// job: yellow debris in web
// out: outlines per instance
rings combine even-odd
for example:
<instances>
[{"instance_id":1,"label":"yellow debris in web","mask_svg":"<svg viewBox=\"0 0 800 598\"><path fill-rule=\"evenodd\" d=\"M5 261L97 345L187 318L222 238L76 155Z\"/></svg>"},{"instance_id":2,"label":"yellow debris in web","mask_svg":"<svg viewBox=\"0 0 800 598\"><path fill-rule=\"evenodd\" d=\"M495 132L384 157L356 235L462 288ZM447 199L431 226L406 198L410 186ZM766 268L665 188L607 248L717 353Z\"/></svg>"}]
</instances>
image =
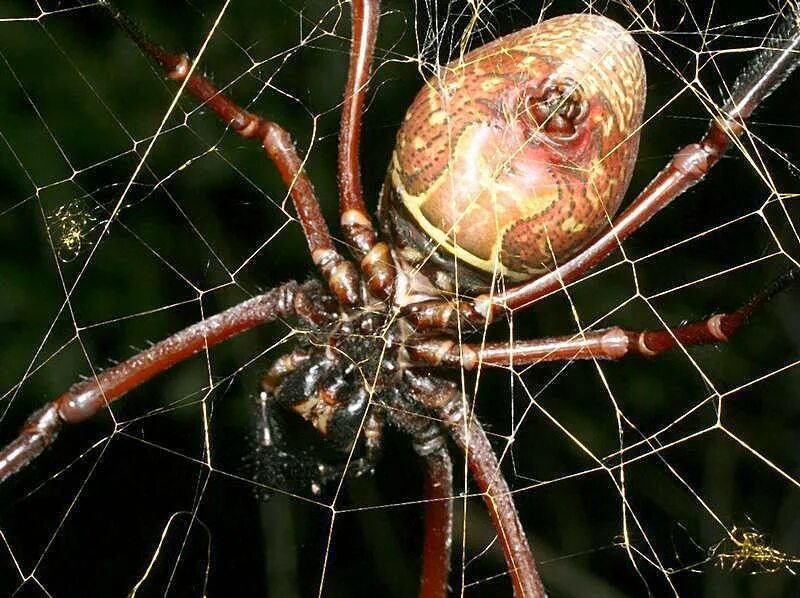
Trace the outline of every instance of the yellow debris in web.
<instances>
[{"instance_id":1,"label":"yellow debris in web","mask_svg":"<svg viewBox=\"0 0 800 598\"><path fill-rule=\"evenodd\" d=\"M76 198L60 207L48 217L58 257L62 262L69 262L76 258L79 254L90 229L96 220L86 209L82 202Z\"/></svg>"},{"instance_id":2,"label":"yellow debris in web","mask_svg":"<svg viewBox=\"0 0 800 598\"><path fill-rule=\"evenodd\" d=\"M792 565L800 564L800 556L788 554L768 545L766 535L752 528L744 528L734 527L729 537L718 544L712 550L712 556L720 567L732 570L747 570L752 573L774 573L782 570L795 574Z\"/></svg>"}]
</instances>

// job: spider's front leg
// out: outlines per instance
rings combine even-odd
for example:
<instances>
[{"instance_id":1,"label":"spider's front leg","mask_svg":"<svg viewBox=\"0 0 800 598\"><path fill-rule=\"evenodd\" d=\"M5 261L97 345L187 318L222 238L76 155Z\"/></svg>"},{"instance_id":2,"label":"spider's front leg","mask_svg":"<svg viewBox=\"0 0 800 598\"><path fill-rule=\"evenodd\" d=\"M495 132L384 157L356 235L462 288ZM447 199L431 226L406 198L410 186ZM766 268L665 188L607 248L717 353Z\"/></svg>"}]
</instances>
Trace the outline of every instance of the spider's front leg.
<instances>
[{"instance_id":1,"label":"spider's front leg","mask_svg":"<svg viewBox=\"0 0 800 598\"><path fill-rule=\"evenodd\" d=\"M117 23L145 53L163 68L169 78L175 81L212 110L240 136L260 141L267 155L276 167L288 189L304 231L314 263L342 305L360 305L362 301L360 279L355 265L342 257L335 247L320 209L313 185L305 170L305 160L299 156L290 134L278 124L242 108L218 89L208 78L196 72L196 68L186 55L172 54L146 37L129 18L109 1L103 0L103 4ZM386 299L391 291L396 273L387 244L378 241L363 198L358 150L366 86L375 45L379 18L379 0L352 0L353 26L349 73L344 93L338 166L342 231L352 253L359 259L367 287L373 296Z\"/></svg>"},{"instance_id":2,"label":"spider's front leg","mask_svg":"<svg viewBox=\"0 0 800 598\"><path fill-rule=\"evenodd\" d=\"M80 383L74 385L57 399L42 408L30 417L17 437L0 452L0 482L29 464L54 442L58 433L64 424L80 423L100 412L112 402L160 373L198 353L241 333L279 318L298 318L313 326L324 324L333 318L334 307L332 298L326 295L318 282L313 281L300 285L290 282L199 322L163 340L144 351Z\"/></svg>"},{"instance_id":3,"label":"spider's front leg","mask_svg":"<svg viewBox=\"0 0 800 598\"><path fill-rule=\"evenodd\" d=\"M152 41L121 11L110 2L103 0L103 4L117 23L142 50L163 69L168 77L175 81L212 110L238 134L243 137L260 141L267 155L277 169L290 194L305 235L313 261L333 293L342 305L359 305L362 301L359 276L354 264L342 257L335 247L320 208L313 185L304 168L304 160L299 155L290 134L278 124L246 110L224 94L206 77L196 72L196 67L186 55L179 55L171 53Z\"/></svg>"}]
</instances>

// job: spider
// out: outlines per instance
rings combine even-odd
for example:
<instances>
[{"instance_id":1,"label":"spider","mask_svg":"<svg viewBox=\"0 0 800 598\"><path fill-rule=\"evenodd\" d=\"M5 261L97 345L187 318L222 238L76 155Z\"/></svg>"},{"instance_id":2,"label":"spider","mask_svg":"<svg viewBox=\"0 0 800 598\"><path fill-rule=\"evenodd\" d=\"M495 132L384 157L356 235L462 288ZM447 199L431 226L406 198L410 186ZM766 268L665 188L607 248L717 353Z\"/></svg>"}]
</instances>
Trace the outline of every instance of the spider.
<instances>
[{"instance_id":1,"label":"spider","mask_svg":"<svg viewBox=\"0 0 800 598\"><path fill-rule=\"evenodd\" d=\"M378 20L377 1L353 1L353 48L343 110L339 163L341 228L351 259L342 255L331 239L303 165L288 135L280 126L241 109L198 73L186 57L171 54L147 39L124 15L108 4L114 18L166 72L243 136L260 140L288 187L321 279L300 284L291 282L202 321L68 391L32 416L22 433L0 455L0 480L23 468L54 440L61 425L86 420L134 387L194 353L244 331L280 318L294 319L305 334L298 347L272 364L265 375L259 400L258 434L266 484L306 483L315 492L347 471L358 474L374 468L383 426L389 425L408 435L425 468L427 505L421 594L434 596L446 593L450 559L452 474L448 443L462 450L476 484L485 498L507 560L510 577L517 595L543 595L544 590L509 490L484 432L469 410L461 387L442 369L474 369L482 364L525 365L549 360L618 359L633 354L653 356L675 346L724 342L759 304L795 278L793 270L736 311L667 330L639 333L615 328L556 338L508 343L459 343L460 332L480 331L509 310L519 310L580 277L661 208L704 176L743 129L741 123L792 67L788 50L759 56L760 78L744 80L700 144L685 146L652 184L607 228L630 181L644 101L644 70L635 44L622 28L603 18L585 15L554 18L468 54L419 96L401 129L380 204L380 230L375 228L362 198L358 152L361 115ZM318 431L333 458L292 452L284 428L287 414L302 417ZM562 67L560 34L571 29L592 53L578 66ZM501 47L523 46L509 67ZM460 78L478 68L489 68L475 84ZM790 49L798 42L795 27L780 36ZM468 167L488 161L490 173L482 178ZM521 216L514 201L540 202ZM598 84L591 75L597 67L612 81ZM526 197L531 178L546 180ZM453 206L461 186L466 188L464 203ZM633 93L627 105L620 98L621 90ZM487 214L484 204L503 206ZM606 125L606 134L589 126ZM471 129L465 121L483 123Z\"/></svg>"}]
</instances>

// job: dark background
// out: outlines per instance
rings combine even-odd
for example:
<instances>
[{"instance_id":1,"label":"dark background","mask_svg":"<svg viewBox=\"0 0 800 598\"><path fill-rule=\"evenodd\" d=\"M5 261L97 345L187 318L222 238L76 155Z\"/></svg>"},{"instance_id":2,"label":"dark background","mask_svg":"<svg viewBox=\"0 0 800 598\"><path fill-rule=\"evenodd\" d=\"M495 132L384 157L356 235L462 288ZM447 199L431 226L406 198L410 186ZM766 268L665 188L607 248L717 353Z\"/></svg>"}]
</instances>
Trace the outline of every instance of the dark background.
<instances>
[{"instance_id":1,"label":"dark background","mask_svg":"<svg viewBox=\"0 0 800 598\"><path fill-rule=\"evenodd\" d=\"M79 379L200 318L291 278L306 278L311 264L279 179L257 144L241 140L188 97L179 102L106 234L100 234L176 91L97 6L48 1L42 18L34 3L12 0L1 7L0 33L0 441L8 442L29 413ZM707 556L734 526L756 529L789 558L800 553L798 367L797 290L781 295L728 345L677 351L654 360L543 366L513 375L507 371L484 372L478 383L476 411L501 448L513 429L515 440L505 470L551 596L691 595L780 596L797 592L796 578L778 563L748 564L740 572L722 568ZM391 433L376 476L347 482L334 510L296 495L258 500L250 465L252 398L266 364L292 347L284 325L257 330L181 365L114 405L114 421L108 414L61 435L55 449L0 488L0 593L105 596L127 594L152 566L139 594L316 596L324 573L323 594L408 596L417 592L421 549L421 475L406 440ZM512 319L515 339L575 332L574 305L584 326L658 327L732 308L785 269L798 254L797 219L798 87L796 75L755 116L746 155L733 150L704 182L646 226L590 278ZM282 2L233 2L208 48L203 69L240 101L292 131L302 152L310 150L308 168L334 232L336 219L335 157L338 110L348 51L349 5L289 0ZM773 23L778 1L734 13L726 2L712 14L671 1L637 5L644 22L610 1L592 6L634 30L645 52L649 82L640 160L630 189L639 191L681 145L700 138L710 113L687 84L701 65L695 87L716 102ZM386 2L365 128L364 184L373 208L404 109L431 70L410 57L443 62L457 54L457 41L471 17L464 3ZM452 580L455 594L509 595L502 557L489 524L479 498L456 501L457 531L467 520L467 538L456 537ZM218 13L220 2L120 2L151 36L169 48L195 55ZM494 2L471 41L473 45L538 21L539 2ZM546 17L587 9L581 2L548 3ZM79 249L61 242L70 222L84 223ZM205 465L203 411L209 424L212 472ZM628 449L624 470L590 470L618 465L620 445ZM494 337L507 340L510 326L497 324ZM463 465L456 460L457 488L464 490ZM66 310L63 299L78 279ZM708 50L736 50L711 58Z\"/></svg>"}]
</instances>

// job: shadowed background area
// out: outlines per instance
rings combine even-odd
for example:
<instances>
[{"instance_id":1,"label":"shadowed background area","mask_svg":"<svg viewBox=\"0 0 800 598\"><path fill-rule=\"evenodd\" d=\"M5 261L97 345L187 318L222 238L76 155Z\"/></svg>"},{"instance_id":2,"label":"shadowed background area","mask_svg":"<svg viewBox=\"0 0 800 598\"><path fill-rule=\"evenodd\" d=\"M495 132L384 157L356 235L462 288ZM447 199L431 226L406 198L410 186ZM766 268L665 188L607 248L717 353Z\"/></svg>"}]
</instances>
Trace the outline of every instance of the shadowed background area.
<instances>
[{"instance_id":1,"label":"shadowed background area","mask_svg":"<svg viewBox=\"0 0 800 598\"><path fill-rule=\"evenodd\" d=\"M134 181L129 184L176 91L95 4L63 1L40 4L11 0L0 7L0 372L0 443L10 440L27 415L80 379L197 320L284 281L311 276L312 262L278 176L256 143L239 139L189 97L180 99ZM478 414L501 452L514 439L502 462L550 596L615 596L678 593L696 596L787 596L798 582L779 559L730 571L708 557L734 526L756 529L788 560L800 555L798 347L797 289L779 296L727 345L672 352L655 360L537 366L518 373L498 369L464 377ZM254 480L252 418L260 375L272 360L291 349L290 327L280 324L255 331L178 366L113 406L118 432L109 414L62 433L54 449L0 489L0 593L9 594L35 569L20 595L122 595L143 579L141 595L243 594L287 597L316 595L323 577L323 594L409 596L417 592L421 550L422 474L406 439L389 430L376 476L347 481L332 510L333 487L320 498L277 494L265 502ZM798 126L796 74L755 115L746 155L734 149L703 182L652 221L584 281L491 329L493 341L573 333L581 326L656 328L736 307L796 260ZM335 160L340 97L348 66L349 4L294 0L262 4L238 0L229 6L202 62L202 69L239 102L293 132L333 232L337 235ZM640 155L627 203L681 146L700 138L709 112L692 89L702 89L719 106L739 67L760 46L776 17L776 5L693 13L680 2L634 3L635 13L609 1L591 5L632 30L644 53L649 85ZM410 101L436 65L457 56L462 35L474 16L465 2L385 2L363 140L365 197L374 211L398 126ZM452 588L472 596L509 594L503 559L480 498L457 499ZM155 41L194 57L220 13L220 2L118 2ZM538 21L539 2L507 2L480 9L469 48ZM556 1L547 5L544 18L588 9L584 3ZM456 487L470 492L461 463L456 457ZM620 447L626 447L624 477L618 468Z\"/></svg>"}]
</instances>

